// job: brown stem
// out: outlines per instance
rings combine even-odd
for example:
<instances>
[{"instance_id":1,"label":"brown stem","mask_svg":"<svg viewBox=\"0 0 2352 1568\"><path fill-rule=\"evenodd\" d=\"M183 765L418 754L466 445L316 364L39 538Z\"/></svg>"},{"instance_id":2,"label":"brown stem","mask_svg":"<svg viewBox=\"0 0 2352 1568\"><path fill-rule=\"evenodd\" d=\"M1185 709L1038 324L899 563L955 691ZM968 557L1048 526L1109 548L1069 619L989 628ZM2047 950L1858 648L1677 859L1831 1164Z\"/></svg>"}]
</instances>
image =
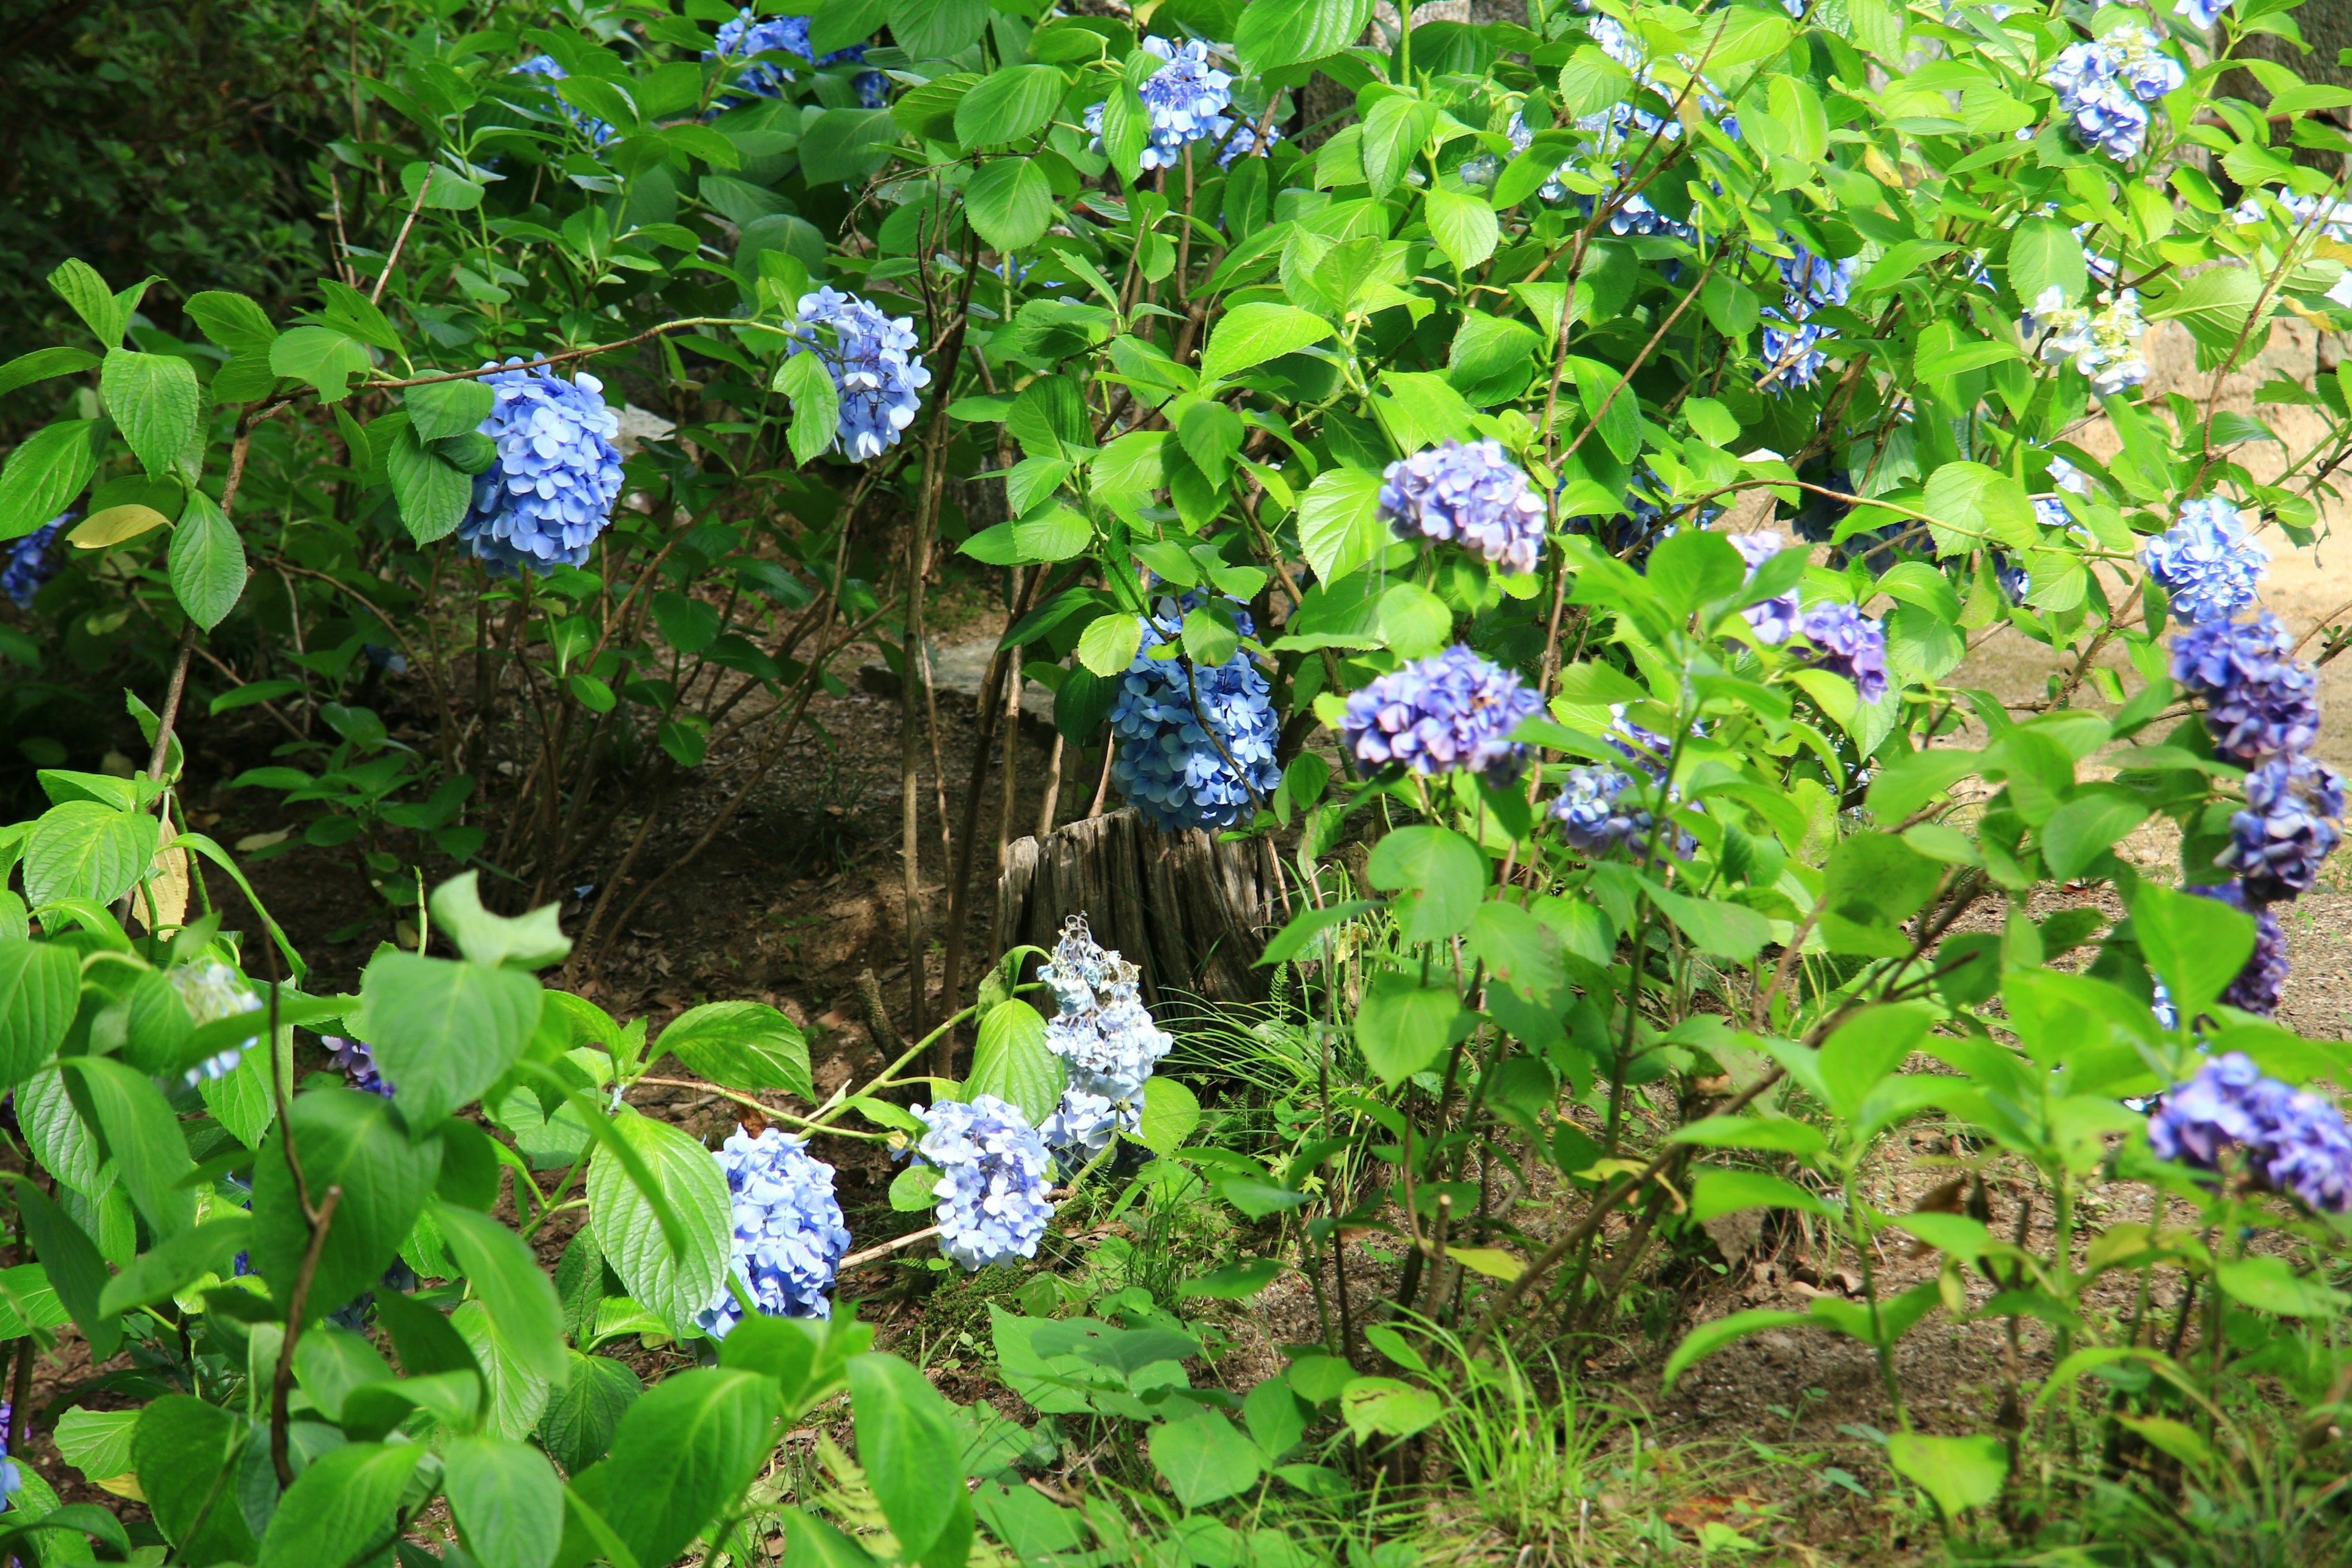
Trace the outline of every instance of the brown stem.
<instances>
[{"instance_id":1,"label":"brown stem","mask_svg":"<svg viewBox=\"0 0 2352 1568\"><path fill-rule=\"evenodd\" d=\"M1042 840L1054 830L1063 772L1066 739L1057 729L1052 745L1037 824L1035 837Z\"/></svg>"},{"instance_id":2,"label":"brown stem","mask_svg":"<svg viewBox=\"0 0 2352 1568\"><path fill-rule=\"evenodd\" d=\"M1001 696L1009 674L1017 690L1017 650L998 649L983 680L980 731L976 739L959 837L955 839L948 890L948 926L943 976L943 1005L953 1008L961 989L969 888L978 827L980 799L983 793ZM1013 595L1008 625L1017 625L1025 615L1046 574L1042 567L1029 573ZM1013 731L1008 729L1005 752L1008 792L1013 757ZM1007 711L1017 718L1017 707Z\"/></svg>"},{"instance_id":3,"label":"brown stem","mask_svg":"<svg viewBox=\"0 0 2352 1568\"><path fill-rule=\"evenodd\" d=\"M310 1226L310 1235L289 1302L287 1325L278 1358L272 1393L271 1459L281 1486L290 1486L294 1479L289 1451L289 1407L292 1384L291 1366L312 1283L331 1223L342 1194L341 1184L330 1185Z\"/></svg>"},{"instance_id":4,"label":"brown stem","mask_svg":"<svg viewBox=\"0 0 2352 1568\"><path fill-rule=\"evenodd\" d=\"M390 277L396 267L406 240L420 212L430 185L429 178L420 182L419 189L370 295L370 303L380 303Z\"/></svg>"}]
</instances>

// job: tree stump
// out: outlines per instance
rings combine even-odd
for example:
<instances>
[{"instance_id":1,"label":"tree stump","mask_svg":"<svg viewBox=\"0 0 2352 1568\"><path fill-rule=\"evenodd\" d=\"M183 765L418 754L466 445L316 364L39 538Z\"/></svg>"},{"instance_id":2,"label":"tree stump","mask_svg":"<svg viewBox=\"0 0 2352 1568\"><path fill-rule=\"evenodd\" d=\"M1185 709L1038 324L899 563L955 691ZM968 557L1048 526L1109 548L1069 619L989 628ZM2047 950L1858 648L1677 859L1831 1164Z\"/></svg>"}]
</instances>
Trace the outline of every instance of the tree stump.
<instances>
[{"instance_id":1,"label":"tree stump","mask_svg":"<svg viewBox=\"0 0 2352 1568\"><path fill-rule=\"evenodd\" d=\"M1146 1005L1157 1005L1165 993L1180 990L1223 1002L1260 1001L1269 994L1269 972L1254 967L1272 930L1280 923L1277 869L1273 848L1265 839L1224 843L1198 829L1168 835L1148 826L1130 806L1066 825L1041 840L1028 837L1010 844L998 885L994 951L1025 943L1051 949L1069 914L1086 914L1096 941L1139 965Z\"/></svg>"}]
</instances>

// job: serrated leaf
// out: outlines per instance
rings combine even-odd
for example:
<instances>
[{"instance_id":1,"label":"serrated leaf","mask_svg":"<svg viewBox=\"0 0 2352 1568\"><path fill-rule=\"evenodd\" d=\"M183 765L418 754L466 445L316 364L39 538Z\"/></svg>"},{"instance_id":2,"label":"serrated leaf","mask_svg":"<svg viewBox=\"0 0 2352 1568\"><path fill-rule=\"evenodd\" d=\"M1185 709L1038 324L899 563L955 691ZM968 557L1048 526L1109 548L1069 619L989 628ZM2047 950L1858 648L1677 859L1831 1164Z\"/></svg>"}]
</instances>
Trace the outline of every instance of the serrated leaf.
<instances>
[{"instance_id":1,"label":"serrated leaf","mask_svg":"<svg viewBox=\"0 0 2352 1568\"><path fill-rule=\"evenodd\" d=\"M1141 644L1141 627L1138 617L1119 611L1097 617L1082 631L1076 650L1080 664L1097 675L1108 679L1122 674L1133 661Z\"/></svg>"},{"instance_id":2,"label":"serrated leaf","mask_svg":"<svg viewBox=\"0 0 2352 1568\"><path fill-rule=\"evenodd\" d=\"M1433 237L1458 271L1465 274L1482 265L1495 251L1499 237L1499 223L1494 208L1483 198L1437 186L1427 193L1425 215Z\"/></svg>"},{"instance_id":3,"label":"serrated leaf","mask_svg":"<svg viewBox=\"0 0 2352 1568\"><path fill-rule=\"evenodd\" d=\"M248 574L246 554L236 530L208 495L200 490L191 490L168 551L168 574L177 600L188 616L207 632L219 625L240 598Z\"/></svg>"},{"instance_id":4,"label":"serrated leaf","mask_svg":"<svg viewBox=\"0 0 2352 1568\"><path fill-rule=\"evenodd\" d=\"M1218 321L1202 358L1201 373L1203 385L1329 338L1333 330L1326 320L1293 306L1255 300L1234 307Z\"/></svg>"},{"instance_id":5,"label":"serrated leaf","mask_svg":"<svg viewBox=\"0 0 2352 1568\"><path fill-rule=\"evenodd\" d=\"M1008 252L1032 246L1044 237L1055 214L1051 182L1039 163L1027 158L1013 157L995 159L985 164L966 186L964 211L973 228L985 242L999 251Z\"/></svg>"}]
</instances>

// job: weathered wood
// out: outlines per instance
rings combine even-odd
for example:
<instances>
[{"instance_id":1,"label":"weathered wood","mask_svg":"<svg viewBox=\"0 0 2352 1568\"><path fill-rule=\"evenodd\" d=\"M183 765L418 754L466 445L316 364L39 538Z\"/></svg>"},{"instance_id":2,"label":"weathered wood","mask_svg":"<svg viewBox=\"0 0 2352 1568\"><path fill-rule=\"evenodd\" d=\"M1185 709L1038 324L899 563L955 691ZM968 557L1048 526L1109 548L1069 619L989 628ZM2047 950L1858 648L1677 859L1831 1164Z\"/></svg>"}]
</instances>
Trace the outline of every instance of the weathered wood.
<instances>
[{"instance_id":1,"label":"weathered wood","mask_svg":"<svg viewBox=\"0 0 2352 1568\"><path fill-rule=\"evenodd\" d=\"M1269 978L1254 965L1280 914L1273 847L1263 840L1225 844L1199 830L1167 835L1145 825L1132 807L1067 824L1043 838L1024 837L1010 845L999 882L995 931L996 951L1024 943L1051 948L1069 914L1085 914L1097 942L1123 953L1141 968L1144 1000L1156 1006L1166 991L1183 991L1222 1001L1263 1000Z\"/></svg>"}]
</instances>

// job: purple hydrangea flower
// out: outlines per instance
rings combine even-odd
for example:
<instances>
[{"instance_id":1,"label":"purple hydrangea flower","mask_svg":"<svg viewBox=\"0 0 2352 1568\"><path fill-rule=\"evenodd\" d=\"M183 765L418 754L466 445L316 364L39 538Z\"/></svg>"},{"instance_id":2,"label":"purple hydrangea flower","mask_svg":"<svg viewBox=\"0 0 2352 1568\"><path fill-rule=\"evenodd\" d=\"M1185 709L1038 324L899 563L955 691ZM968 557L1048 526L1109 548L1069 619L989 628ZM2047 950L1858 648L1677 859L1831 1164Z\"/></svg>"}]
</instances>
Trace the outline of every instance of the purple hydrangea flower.
<instances>
[{"instance_id":1,"label":"purple hydrangea flower","mask_svg":"<svg viewBox=\"0 0 2352 1568\"><path fill-rule=\"evenodd\" d=\"M1521 685L1518 676L1480 658L1465 646L1459 644L1380 678L1348 697L1342 725L1343 744L1358 761L1374 769L1394 761L1425 776L1460 770L1478 770L1498 784L1517 775L1526 761L1528 747L1507 740L1519 722L1541 710L1540 697Z\"/></svg>"},{"instance_id":2,"label":"purple hydrangea flower","mask_svg":"<svg viewBox=\"0 0 2352 1568\"><path fill-rule=\"evenodd\" d=\"M603 399L601 380L583 372L569 381L543 366L502 370L480 379L495 395L494 409L478 428L497 447L496 460L475 479L471 507L457 533L494 573L504 575L524 567L542 571L554 564L585 565L594 540L607 525L624 478L616 447L617 416ZM520 358L509 358L508 366L522 366Z\"/></svg>"},{"instance_id":3,"label":"purple hydrangea flower","mask_svg":"<svg viewBox=\"0 0 2352 1568\"><path fill-rule=\"evenodd\" d=\"M4 547L7 563L0 572L0 590L20 609L28 609L37 591L58 569L48 554L50 545L63 527L74 518L68 511Z\"/></svg>"},{"instance_id":4,"label":"purple hydrangea flower","mask_svg":"<svg viewBox=\"0 0 2352 1568\"><path fill-rule=\"evenodd\" d=\"M2264 902L2292 898L2312 888L2320 864L2340 841L2345 802L2342 780L2332 769L2305 754L2276 757L2251 771L2243 784L2247 808L2232 815L2231 845L2217 857L2216 863L2238 871L2247 897Z\"/></svg>"},{"instance_id":5,"label":"purple hydrangea flower","mask_svg":"<svg viewBox=\"0 0 2352 1568\"><path fill-rule=\"evenodd\" d=\"M1797 628L1803 611L1794 589L1744 607L1741 614L1760 642L1772 646L1783 644ZM1780 552L1784 544L1779 532L1767 531L1728 537L1746 564L1746 578L1751 582L1763 563Z\"/></svg>"},{"instance_id":6,"label":"purple hydrangea flower","mask_svg":"<svg viewBox=\"0 0 2352 1568\"><path fill-rule=\"evenodd\" d=\"M1571 847L1588 855L1599 856L1619 847L1632 847L1636 850L1654 825L1651 812L1622 803L1622 798L1635 783L1628 773L1613 767L1592 765L1572 767L1563 780L1561 791L1549 806L1549 814L1560 826L1562 836Z\"/></svg>"},{"instance_id":7,"label":"purple hydrangea flower","mask_svg":"<svg viewBox=\"0 0 2352 1568\"><path fill-rule=\"evenodd\" d=\"M331 1065L344 1073L351 1087L389 1099L394 1096L394 1089L382 1075L373 1059L372 1048L362 1040L336 1037L321 1037L320 1043L328 1051Z\"/></svg>"},{"instance_id":8,"label":"purple hydrangea flower","mask_svg":"<svg viewBox=\"0 0 2352 1568\"><path fill-rule=\"evenodd\" d=\"M617 134L609 123L583 111L559 98L558 102L563 115L594 146L602 147ZM565 79L569 74L551 55L541 54L523 61L514 68L514 74L529 74L544 78L551 81Z\"/></svg>"},{"instance_id":9,"label":"purple hydrangea flower","mask_svg":"<svg viewBox=\"0 0 2352 1568\"><path fill-rule=\"evenodd\" d=\"M1778 261L1785 289L1782 304L1766 310L1762 341L1766 366L1759 381L1778 394L1790 386L1811 386L1827 360L1817 345L1836 331L1810 319L1821 307L1846 304L1860 265L1855 257L1835 261L1815 255L1798 244L1792 257Z\"/></svg>"},{"instance_id":10,"label":"purple hydrangea flower","mask_svg":"<svg viewBox=\"0 0 2352 1568\"><path fill-rule=\"evenodd\" d=\"M1543 547L1546 504L1498 440L1486 439L1466 443L1450 440L1388 465L1379 494L1380 514L1401 540L1423 537L1460 543L1514 574L1532 573Z\"/></svg>"},{"instance_id":11,"label":"purple hydrangea flower","mask_svg":"<svg viewBox=\"0 0 2352 1568\"><path fill-rule=\"evenodd\" d=\"M2352 1136L2336 1109L2323 1098L2265 1077L2244 1054L2232 1052L2205 1063L2189 1081L2167 1092L2148 1123L2149 1144L2157 1157L2204 1171L2220 1171L2232 1152L2245 1152L2245 1173L2255 1184L2295 1196L2315 1211L2340 1214L2352 1210Z\"/></svg>"},{"instance_id":12,"label":"purple hydrangea flower","mask_svg":"<svg viewBox=\"0 0 2352 1568\"><path fill-rule=\"evenodd\" d=\"M1162 598L1152 617L1139 619L1143 637L1138 654L1123 675L1110 720L1118 748L1111 773L1124 797L1164 831L1221 828L1244 816L1280 783L1275 754L1279 734L1266 679L1245 651L1237 650L1223 667L1206 668L1178 658L1153 658L1150 649L1178 645L1183 615L1208 597L1196 590L1179 598ZM1247 635L1250 617L1237 612L1236 626Z\"/></svg>"},{"instance_id":13,"label":"purple hydrangea flower","mask_svg":"<svg viewBox=\"0 0 2352 1568\"><path fill-rule=\"evenodd\" d=\"M857 462L876 458L898 442L920 408L919 392L930 384L931 375L916 351L919 342L910 318L888 319L874 305L825 286L802 297L798 303L798 324L786 353L817 353L836 386L839 422L835 448Z\"/></svg>"},{"instance_id":14,"label":"purple hydrangea flower","mask_svg":"<svg viewBox=\"0 0 2352 1568\"><path fill-rule=\"evenodd\" d=\"M919 1158L940 1170L935 1213L941 1230L941 1252L969 1270L1033 1257L1055 1209L1047 1199L1049 1155L1042 1137L1013 1105L983 1093L968 1103L950 1101L908 1109L928 1129L915 1147Z\"/></svg>"},{"instance_id":15,"label":"purple hydrangea flower","mask_svg":"<svg viewBox=\"0 0 2352 1568\"><path fill-rule=\"evenodd\" d=\"M2186 890L2197 896L2211 899L2252 915L2256 924L2256 942L2247 963L2219 998L2223 1004L2268 1017L2274 1014L2291 969L2283 930L2277 918L2264 903L2251 900L2239 881L2189 886Z\"/></svg>"},{"instance_id":16,"label":"purple hydrangea flower","mask_svg":"<svg viewBox=\"0 0 2352 1568\"><path fill-rule=\"evenodd\" d=\"M2268 757L2307 751L2318 737L2320 717L2313 667L2293 659L2294 638L2271 613L2262 610L2249 622L2213 619L2183 630L2171 644L2170 674L2184 689L2205 700L2205 720L2219 756L2249 769Z\"/></svg>"},{"instance_id":17,"label":"purple hydrangea flower","mask_svg":"<svg viewBox=\"0 0 2352 1568\"><path fill-rule=\"evenodd\" d=\"M1879 622L1864 616L1849 603L1825 602L1808 606L1799 623L1798 631L1815 646L1813 666L1853 679L1861 700L1873 704L1882 700L1888 690L1884 629Z\"/></svg>"},{"instance_id":18,"label":"purple hydrangea flower","mask_svg":"<svg viewBox=\"0 0 2352 1568\"><path fill-rule=\"evenodd\" d=\"M1195 39L1179 45L1156 36L1142 38L1140 48L1165 62L1137 89L1150 124L1140 159L1143 171L1175 168L1181 163L1185 147L1197 141L1223 142L1220 163L1257 149L1253 127L1227 117L1234 78L1212 65L1207 46ZM1093 151L1102 152L1100 137L1106 104L1097 103L1085 110L1084 125L1095 137Z\"/></svg>"},{"instance_id":19,"label":"purple hydrangea flower","mask_svg":"<svg viewBox=\"0 0 2352 1568\"><path fill-rule=\"evenodd\" d=\"M778 1317L830 1318L829 1292L851 1238L835 1195L835 1169L808 1153L803 1142L770 1126L753 1139L740 1126L714 1155L727 1179L732 1216L730 1262L761 1314ZM723 1285L716 1300L697 1314L696 1322L713 1338L724 1338L743 1315L731 1291Z\"/></svg>"},{"instance_id":20,"label":"purple hydrangea flower","mask_svg":"<svg viewBox=\"0 0 2352 1568\"><path fill-rule=\"evenodd\" d=\"M2190 624L2226 619L2252 602L2270 555L2265 548L2245 536L2240 510L2216 496L2183 502L2175 527L2147 541L2140 554L2152 577L2167 590L2174 616Z\"/></svg>"},{"instance_id":21,"label":"purple hydrangea flower","mask_svg":"<svg viewBox=\"0 0 2352 1568\"><path fill-rule=\"evenodd\" d=\"M1065 1065L1066 1089L1059 1106L1039 1128L1044 1138L1076 1167L1108 1146L1115 1134L1139 1131L1146 1083L1174 1045L1172 1036L1159 1028L1139 998L1140 968L1094 942L1085 915L1070 916L1051 958L1040 967L1039 977L1056 1000L1057 1015L1046 1023L1045 1045Z\"/></svg>"},{"instance_id":22,"label":"purple hydrangea flower","mask_svg":"<svg viewBox=\"0 0 2352 1568\"><path fill-rule=\"evenodd\" d=\"M2336 1107L2314 1092L2294 1093L2281 1111L2262 1163L2262 1175L2273 1190L2293 1194L2316 1212L2342 1215L2352 1210L2352 1135Z\"/></svg>"}]
</instances>

